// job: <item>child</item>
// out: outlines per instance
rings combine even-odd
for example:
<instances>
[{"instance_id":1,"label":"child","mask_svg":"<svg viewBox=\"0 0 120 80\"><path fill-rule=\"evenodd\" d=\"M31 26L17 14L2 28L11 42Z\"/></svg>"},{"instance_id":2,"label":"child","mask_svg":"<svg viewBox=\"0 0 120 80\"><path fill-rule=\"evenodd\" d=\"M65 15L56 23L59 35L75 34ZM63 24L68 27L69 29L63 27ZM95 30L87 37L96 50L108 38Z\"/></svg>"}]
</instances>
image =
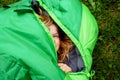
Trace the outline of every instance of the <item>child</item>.
<instances>
[{"instance_id":1,"label":"child","mask_svg":"<svg viewBox=\"0 0 120 80\"><path fill-rule=\"evenodd\" d=\"M77 72L83 70L84 70L84 64L81 57L79 52L72 42L67 36L55 23L49 16L48 14L41 12L39 16L39 17L47 27L52 35L52 37L53 37L56 48L56 50L58 54L58 66L65 72Z\"/></svg>"}]
</instances>

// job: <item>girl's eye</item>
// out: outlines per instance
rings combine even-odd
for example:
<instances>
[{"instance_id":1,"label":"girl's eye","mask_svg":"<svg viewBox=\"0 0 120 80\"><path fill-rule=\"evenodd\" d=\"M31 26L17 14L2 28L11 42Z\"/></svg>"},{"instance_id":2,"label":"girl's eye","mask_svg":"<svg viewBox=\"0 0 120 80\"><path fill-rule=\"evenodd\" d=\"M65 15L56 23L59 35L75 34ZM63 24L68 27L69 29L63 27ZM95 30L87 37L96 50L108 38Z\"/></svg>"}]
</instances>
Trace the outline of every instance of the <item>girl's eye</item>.
<instances>
[{"instance_id":1,"label":"girl's eye","mask_svg":"<svg viewBox=\"0 0 120 80\"><path fill-rule=\"evenodd\" d=\"M53 37L59 37L59 35L53 35Z\"/></svg>"},{"instance_id":2,"label":"girl's eye","mask_svg":"<svg viewBox=\"0 0 120 80\"><path fill-rule=\"evenodd\" d=\"M60 37L58 35L54 35L53 37Z\"/></svg>"}]
</instances>

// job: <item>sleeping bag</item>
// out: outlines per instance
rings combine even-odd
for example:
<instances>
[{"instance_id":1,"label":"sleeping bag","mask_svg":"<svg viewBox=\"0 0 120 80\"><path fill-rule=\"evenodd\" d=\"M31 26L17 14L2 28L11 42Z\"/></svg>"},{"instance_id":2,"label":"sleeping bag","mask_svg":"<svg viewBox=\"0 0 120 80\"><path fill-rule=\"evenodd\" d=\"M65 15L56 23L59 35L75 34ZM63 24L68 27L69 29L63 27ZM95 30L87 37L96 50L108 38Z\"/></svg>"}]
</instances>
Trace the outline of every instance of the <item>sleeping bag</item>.
<instances>
[{"instance_id":1,"label":"sleeping bag","mask_svg":"<svg viewBox=\"0 0 120 80\"><path fill-rule=\"evenodd\" d=\"M73 42L78 49L83 60L85 67L84 71L64 73L58 66L58 64L57 59L58 61L57 53L55 49L54 41L49 31L42 21L37 17L36 12L32 7L31 3L36 0L20 0L17 2L0 8L0 80L89 80L92 75L90 73L92 62L92 54L94 47L95 46L98 34L98 27L95 19L86 6L78 0L37 0L38 5L42 7L50 16L54 21L67 35Z\"/></svg>"}]
</instances>

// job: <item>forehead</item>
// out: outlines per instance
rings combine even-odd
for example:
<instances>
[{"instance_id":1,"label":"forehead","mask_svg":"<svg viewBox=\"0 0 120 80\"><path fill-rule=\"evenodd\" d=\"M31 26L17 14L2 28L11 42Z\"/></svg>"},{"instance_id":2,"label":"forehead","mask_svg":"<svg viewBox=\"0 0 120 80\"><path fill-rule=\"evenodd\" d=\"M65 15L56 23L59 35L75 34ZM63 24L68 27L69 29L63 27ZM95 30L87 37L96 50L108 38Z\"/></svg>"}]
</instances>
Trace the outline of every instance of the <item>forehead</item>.
<instances>
[{"instance_id":1,"label":"forehead","mask_svg":"<svg viewBox=\"0 0 120 80\"><path fill-rule=\"evenodd\" d=\"M58 30L56 25L54 24L53 24L48 27L51 33L58 33Z\"/></svg>"}]
</instances>

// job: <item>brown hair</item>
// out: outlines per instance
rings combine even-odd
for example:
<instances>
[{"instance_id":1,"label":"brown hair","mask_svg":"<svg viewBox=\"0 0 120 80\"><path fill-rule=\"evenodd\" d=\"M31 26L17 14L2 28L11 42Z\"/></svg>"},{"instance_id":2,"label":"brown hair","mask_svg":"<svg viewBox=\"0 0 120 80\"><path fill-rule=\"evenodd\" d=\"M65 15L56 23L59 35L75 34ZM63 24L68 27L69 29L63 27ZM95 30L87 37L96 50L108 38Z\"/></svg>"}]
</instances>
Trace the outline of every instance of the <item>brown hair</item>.
<instances>
[{"instance_id":1,"label":"brown hair","mask_svg":"<svg viewBox=\"0 0 120 80\"><path fill-rule=\"evenodd\" d=\"M60 39L60 47L58 51L57 50L58 56L58 62L63 62L67 59L69 59L69 56L68 58L69 53L71 50L73 46L73 43L72 42L68 37L61 29L57 27ZM43 14L42 13L39 17L47 27L51 25L51 24L55 24L58 25L50 18L52 17L47 16Z\"/></svg>"}]
</instances>

